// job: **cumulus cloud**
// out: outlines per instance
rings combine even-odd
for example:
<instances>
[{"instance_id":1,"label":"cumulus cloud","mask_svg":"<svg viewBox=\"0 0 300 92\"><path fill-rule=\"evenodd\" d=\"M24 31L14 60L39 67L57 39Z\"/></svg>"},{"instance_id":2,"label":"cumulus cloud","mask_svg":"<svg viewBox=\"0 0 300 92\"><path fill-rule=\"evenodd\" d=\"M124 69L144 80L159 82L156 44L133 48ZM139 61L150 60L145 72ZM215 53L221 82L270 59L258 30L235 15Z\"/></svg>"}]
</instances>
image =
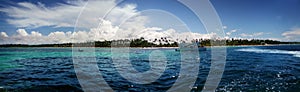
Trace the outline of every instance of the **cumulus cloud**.
<instances>
[{"instance_id":1,"label":"cumulus cloud","mask_svg":"<svg viewBox=\"0 0 300 92\"><path fill-rule=\"evenodd\" d=\"M28 36L28 33L24 30L26 29L18 29L17 31L18 35L23 36Z\"/></svg>"},{"instance_id":2,"label":"cumulus cloud","mask_svg":"<svg viewBox=\"0 0 300 92\"><path fill-rule=\"evenodd\" d=\"M41 37L42 35L42 34L38 32L33 31L32 30L31 35L37 37Z\"/></svg>"},{"instance_id":3,"label":"cumulus cloud","mask_svg":"<svg viewBox=\"0 0 300 92\"><path fill-rule=\"evenodd\" d=\"M287 31L283 33L282 34L283 37L284 35L285 39L293 41L296 40L300 40L300 28L293 28L289 31Z\"/></svg>"},{"instance_id":4,"label":"cumulus cloud","mask_svg":"<svg viewBox=\"0 0 300 92\"><path fill-rule=\"evenodd\" d=\"M1 42L0 43L3 44L34 44L38 42L39 43L41 43L37 41L46 41L42 39L44 38L43 37L41 33L34 31L32 31L29 35L25 29L18 29L16 32L17 34L10 36L8 36L5 32L1 32L1 36L0 38Z\"/></svg>"},{"instance_id":5,"label":"cumulus cloud","mask_svg":"<svg viewBox=\"0 0 300 92\"><path fill-rule=\"evenodd\" d=\"M0 32L0 36L1 38L5 38L9 36L4 32Z\"/></svg>"}]
</instances>

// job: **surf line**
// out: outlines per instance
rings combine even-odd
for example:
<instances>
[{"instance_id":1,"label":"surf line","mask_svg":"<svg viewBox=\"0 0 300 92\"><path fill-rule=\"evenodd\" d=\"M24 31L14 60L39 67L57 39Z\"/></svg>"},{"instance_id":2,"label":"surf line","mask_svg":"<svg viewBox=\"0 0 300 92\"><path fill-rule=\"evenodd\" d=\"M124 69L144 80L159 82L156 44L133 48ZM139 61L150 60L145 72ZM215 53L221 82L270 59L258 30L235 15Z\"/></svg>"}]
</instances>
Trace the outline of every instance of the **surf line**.
<instances>
[{"instance_id":1,"label":"surf line","mask_svg":"<svg viewBox=\"0 0 300 92\"><path fill-rule=\"evenodd\" d=\"M247 48L243 49L239 49L235 51L239 51L247 52L262 53L266 53L281 54L288 54L292 55L296 57L300 57L300 51L288 51L284 50L270 49L265 49L251 48Z\"/></svg>"}]
</instances>

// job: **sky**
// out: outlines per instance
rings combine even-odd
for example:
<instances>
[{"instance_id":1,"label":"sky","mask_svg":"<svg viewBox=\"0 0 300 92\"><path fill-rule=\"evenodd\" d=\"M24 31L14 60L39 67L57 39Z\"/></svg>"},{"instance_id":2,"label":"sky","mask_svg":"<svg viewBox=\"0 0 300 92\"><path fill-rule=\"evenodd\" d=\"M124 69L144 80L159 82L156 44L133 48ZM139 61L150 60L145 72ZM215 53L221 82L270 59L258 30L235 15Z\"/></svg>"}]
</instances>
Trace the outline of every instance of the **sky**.
<instances>
[{"instance_id":1,"label":"sky","mask_svg":"<svg viewBox=\"0 0 300 92\"><path fill-rule=\"evenodd\" d=\"M175 0L126 0L119 3L119 0L92 0L88 1L84 0L5 0L0 2L0 44L36 44L55 43L82 42L96 40L100 40L131 39L143 37L148 40L151 41L157 38L165 37L175 41L199 38L209 39L215 35L212 33L208 33L199 19L190 9L179 2ZM210 0L221 21L224 32L224 38L255 39L267 39L283 41L300 41L300 0Z\"/></svg>"}]
</instances>

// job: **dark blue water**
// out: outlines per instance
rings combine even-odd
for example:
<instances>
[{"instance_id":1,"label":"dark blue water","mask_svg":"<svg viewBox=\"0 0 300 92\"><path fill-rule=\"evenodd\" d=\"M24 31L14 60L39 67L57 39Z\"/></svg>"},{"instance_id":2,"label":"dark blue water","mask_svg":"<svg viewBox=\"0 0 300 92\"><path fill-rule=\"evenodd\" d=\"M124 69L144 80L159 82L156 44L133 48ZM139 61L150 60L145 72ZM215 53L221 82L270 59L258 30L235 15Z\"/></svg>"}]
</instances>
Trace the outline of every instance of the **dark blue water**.
<instances>
[{"instance_id":1,"label":"dark blue water","mask_svg":"<svg viewBox=\"0 0 300 92\"><path fill-rule=\"evenodd\" d=\"M282 91L280 92L300 91L300 45L281 45L279 46L256 46L234 47L227 47L227 56L226 65L223 76L217 89L215 90L220 92L227 91ZM72 57L72 48L0 48L0 91L47 91L51 92L56 91L82 91L82 88L78 82L74 68ZM148 56L151 51L156 50L162 51L166 55L167 63L167 67L160 78L150 84L138 84L130 82L121 76L116 70L111 57L109 48L96 48L96 58L99 69L105 80L113 90L118 91L159 91L163 92L168 90L175 82L179 78L179 73L185 71L180 71L180 52L175 52L175 50L170 48L152 49L140 49L136 48L132 50L130 57L131 63L135 69L140 72L144 72L150 69L149 60ZM191 87L192 91L200 91L202 90L209 71L210 71L211 55L210 48L206 51L200 52L200 59L198 79L193 87Z\"/></svg>"}]
</instances>

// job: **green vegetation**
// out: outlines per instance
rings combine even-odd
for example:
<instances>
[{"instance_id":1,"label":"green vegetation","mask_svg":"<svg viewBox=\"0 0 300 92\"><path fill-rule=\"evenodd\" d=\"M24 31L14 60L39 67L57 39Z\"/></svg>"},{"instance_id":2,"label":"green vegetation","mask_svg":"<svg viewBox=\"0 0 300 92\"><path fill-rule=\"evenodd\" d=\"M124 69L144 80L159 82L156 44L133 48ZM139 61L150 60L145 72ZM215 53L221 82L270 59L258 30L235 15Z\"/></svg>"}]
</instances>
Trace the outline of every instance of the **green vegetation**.
<instances>
[{"instance_id":1,"label":"green vegetation","mask_svg":"<svg viewBox=\"0 0 300 92\"><path fill-rule=\"evenodd\" d=\"M88 44L86 43L95 44L92 46L99 47L111 47L112 43L115 42L127 42L127 44L124 44L117 47L129 47L127 46L134 47L178 47L178 42L173 41L169 40L166 38L156 39L152 41L145 40L144 38L138 38L140 39L126 40L122 40L104 41L98 41L92 42L78 43L81 44ZM241 45L258 45L275 44L300 44L300 42L283 42L272 40L264 40L254 39L250 40L240 39L220 40L213 40L213 41L209 39L197 39L193 41L195 42L199 42L200 41L202 46L209 46L213 45L210 43L222 43L226 42L226 45L230 46ZM0 45L0 47L72 47L73 44L71 43L64 43L60 44L42 44L36 45L18 44L8 44ZM153 44L155 43L160 43L158 44ZM218 44L213 44L216 45Z\"/></svg>"}]
</instances>

